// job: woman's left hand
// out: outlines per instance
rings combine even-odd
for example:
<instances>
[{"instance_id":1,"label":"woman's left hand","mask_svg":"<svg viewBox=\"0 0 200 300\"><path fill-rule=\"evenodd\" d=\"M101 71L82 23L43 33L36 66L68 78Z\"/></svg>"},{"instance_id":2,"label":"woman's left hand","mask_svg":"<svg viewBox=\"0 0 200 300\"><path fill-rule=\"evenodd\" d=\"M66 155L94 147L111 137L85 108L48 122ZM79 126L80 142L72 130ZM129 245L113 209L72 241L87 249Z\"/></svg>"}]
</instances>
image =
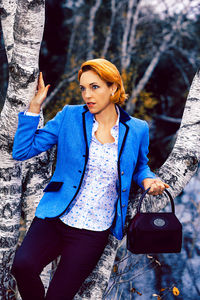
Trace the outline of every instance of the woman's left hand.
<instances>
[{"instance_id":1,"label":"woman's left hand","mask_svg":"<svg viewBox=\"0 0 200 300\"><path fill-rule=\"evenodd\" d=\"M163 182L159 179L157 179L145 178L142 182L143 185L145 190L149 188L150 186L150 191L149 189L148 194L153 195L157 195L162 194L165 189L165 188L169 188L169 185Z\"/></svg>"}]
</instances>

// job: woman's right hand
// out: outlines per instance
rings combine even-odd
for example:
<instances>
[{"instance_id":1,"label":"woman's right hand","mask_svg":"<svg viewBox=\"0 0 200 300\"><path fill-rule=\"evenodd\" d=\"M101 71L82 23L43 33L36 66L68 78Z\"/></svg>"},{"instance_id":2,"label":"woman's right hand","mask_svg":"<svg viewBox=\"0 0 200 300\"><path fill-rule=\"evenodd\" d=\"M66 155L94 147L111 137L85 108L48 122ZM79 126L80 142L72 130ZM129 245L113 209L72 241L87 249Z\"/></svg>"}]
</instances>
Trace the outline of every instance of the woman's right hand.
<instances>
[{"instance_id":1,"label":"woman's right hand","mask_svg":"<svg viewBox=\"0 0 200 300\"><path fill-rule=\"evenodd\" d=\"M35 96L31 101L29 107L28 112L36 113L38 114L40 113L41 107L43 103L46 98L50 85L45 86L43 78L42 72L40 72L38 80L37 92Z\"/></svg>"}]
</instances>

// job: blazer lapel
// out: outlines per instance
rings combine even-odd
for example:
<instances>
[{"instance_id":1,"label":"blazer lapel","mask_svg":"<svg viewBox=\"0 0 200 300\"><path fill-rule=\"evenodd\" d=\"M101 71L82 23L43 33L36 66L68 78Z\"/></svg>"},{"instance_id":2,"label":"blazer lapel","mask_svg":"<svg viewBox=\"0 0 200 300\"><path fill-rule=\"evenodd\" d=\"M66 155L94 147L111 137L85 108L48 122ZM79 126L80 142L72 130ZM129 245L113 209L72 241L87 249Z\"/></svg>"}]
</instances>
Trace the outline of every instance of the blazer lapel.
<instances>
[{"instance_id":1,"label":"blazer lapel","mask_svg":"<svg viewBox=\"0 0 200 300\"><path fill-rule=\"evenodd\" d=\"M124 146L129 129L129 127L126 123L129 119L130 121L130 116L120 107L118 105L118 107L120 111L119 130L118 147L118 158L119 160Z\"/></svg>"},{"instance_id":2,"label":"blazer lapel","mask_svg":"<svg viewBox=\"0 0 200 300\"><path fill-rule=\"evenodd\" d=\"M120 122L119 125L119 131L118 146L118 158L120 158L123 147L125 142L126 136L127 134L126 133L127 129L125 125L124 124Z\"/></svg>"},{"instance_id":3,"label":"blazer lapel","mask_svg":"<svg viewBox=\"0 0 200 300\"><path fill-rule=\"evenodd\" d=\"M92 136L93 119L93 114L91 114L88 110L86 106L85 108L86 110L84 111L82 115L83 117L83 124L84 136L86 144L87 149L89 149L90 144Z\"/></svg>"}]
</instances>

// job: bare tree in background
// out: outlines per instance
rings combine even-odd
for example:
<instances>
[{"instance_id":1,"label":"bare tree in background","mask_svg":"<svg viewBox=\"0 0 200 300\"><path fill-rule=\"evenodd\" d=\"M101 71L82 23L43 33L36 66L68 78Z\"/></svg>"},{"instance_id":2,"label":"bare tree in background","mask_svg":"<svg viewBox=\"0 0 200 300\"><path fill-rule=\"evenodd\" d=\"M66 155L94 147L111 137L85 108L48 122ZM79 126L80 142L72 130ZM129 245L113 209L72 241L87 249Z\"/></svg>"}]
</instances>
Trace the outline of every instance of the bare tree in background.
<instances>
[{"instance_id":1,"label":"bare tree in background","mask_svg":"<svg viewBox=\"0 0 200 300\"><path fill-rule=\"evenodd\" d=\"M162 56L174 45L178 45L178 41L181 33L185 33L185 23L182 27L183 22L191 11L190 8L191 8L189 3L173 20L170 17L168 27L163 28L161 33L159 37L161 42L159 46L149 50L149 62L143 74L139 80L138 83L133 86L129 100L127 102L126 109L128 113L132 115L134 113L135 103L135 99L139 94L145 87L152 75ZM131 60L132 52L137 45L137 40L136 36L137 32L137 28L143 19L148 17L151 11L144 16L142 15L144 1L135 1L137 4L133 14L133 9L134 1L129 1L129 2L127 14L127 19L125 28L124 33L122 45L122 61L121 59L122 70L126 69L130 66ZM170 5L163 1L163 4L165 4L165 13L169 18L170 14L169 10ZM158 44L157 36L154 44ZM184 79L186 75L182 72ZM176 33L179 31L179 34Z\"/></svg>"},{"instance_id":2,"label":"bare tree in background","mask_svg":"<svg viewBox=\"0 0 200 300\"><path fill-rule=\"evenodd\" d=\"M88 22L87 35L88 42L87 49L87 60L92 59L93 57L93 47L95 39L94 29L95 17L98 10L101 4L101 0L95 0L95 4L90 8L89 18Z\"/></svg>"},{"instance_id":3,"label":"bare tree in background","mask_svg":"<svg viewBox=\"0 0 200 300\"><path fill-rule=\"evenodd\" d=\"M128 80L128 93L130 97L126 104L126 109L129 114L134 114L136 99L140 93L144 90L151 79L157 66L166 56L170 57L180 74L187 87L189 82L187 72L182 68L180 59L188 62L195 71L197 67L195 57L197 52L190 49L189 52L184 46L184 39L187 38L190 44L190 39L194 38L193 33L188 31L191 21L192 6L195 0L189 1L186 6L182 2L182 8L176 15L175 10L176 1L170 2L163 0L158 3L156 1L132 0L111 0L106 2L106 8L108 12L107 20L105 17L105 3L99 0L94 0L91 6L81 4L72 10L72 22L70 40L69 38L64 81L62 78L62 84L58 84L58 91L68 82L66 78L71 78L71 73L75 65L79 65L83 60L102 56L114 62L120 68L122 73L128 74L132 73ZM156 9L157 6L164 8L161 14ZM102 35L98 39L97 35L100 31ZM50 100L45 103L49 103Z\"/></svg>"}]
</instances>

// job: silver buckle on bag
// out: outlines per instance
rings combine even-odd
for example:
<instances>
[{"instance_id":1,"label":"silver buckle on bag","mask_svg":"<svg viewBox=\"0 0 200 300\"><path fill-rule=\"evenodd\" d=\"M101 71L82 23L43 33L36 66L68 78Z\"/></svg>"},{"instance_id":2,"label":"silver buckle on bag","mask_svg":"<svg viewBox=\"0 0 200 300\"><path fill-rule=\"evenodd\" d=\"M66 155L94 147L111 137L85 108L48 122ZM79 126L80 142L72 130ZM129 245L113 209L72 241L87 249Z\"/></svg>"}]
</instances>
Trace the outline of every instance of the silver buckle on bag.
<instances>
[{"instance_id":1,"label":"silver buckle on bag","mask_svg":"<svg viewBox=\"0 0 200 300\"><path fill-rule=\"evenodd\" d=\"M153 222L155 226L159 227L163 227L166 223L164 219L158 218L153 221Z\"/></svg>"}]
</instances>

